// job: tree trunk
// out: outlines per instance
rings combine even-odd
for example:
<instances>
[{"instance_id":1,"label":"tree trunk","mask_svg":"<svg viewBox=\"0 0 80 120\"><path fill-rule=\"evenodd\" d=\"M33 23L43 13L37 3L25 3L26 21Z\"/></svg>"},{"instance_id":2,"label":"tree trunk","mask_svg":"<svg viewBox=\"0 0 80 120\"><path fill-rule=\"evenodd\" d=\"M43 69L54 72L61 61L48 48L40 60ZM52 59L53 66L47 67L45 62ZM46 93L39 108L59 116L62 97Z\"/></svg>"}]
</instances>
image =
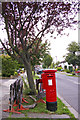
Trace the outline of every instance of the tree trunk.
<instances>
[{"instance_id":1,"label":"tree trunk","mask_svg":"<svg viewBox=\"0 0 80 120\"><path fill-rule=\"evenodd\" d=\"M32 73L30 62L26 63L28 62L26 62L24 63L27 74L29 86L31 90L32 93L35 94L36 94L35 86L33 78Z\"/></svg>"},{"instance_id":2,"label":"tree trunk","mask_svg":"<svg viewBox=\"0 0 80 120\"><path fill-rule=\"evenodd\" d=\"M35 67L33 67L34 75L35 77Z\"/></svg>"}]
</instances>

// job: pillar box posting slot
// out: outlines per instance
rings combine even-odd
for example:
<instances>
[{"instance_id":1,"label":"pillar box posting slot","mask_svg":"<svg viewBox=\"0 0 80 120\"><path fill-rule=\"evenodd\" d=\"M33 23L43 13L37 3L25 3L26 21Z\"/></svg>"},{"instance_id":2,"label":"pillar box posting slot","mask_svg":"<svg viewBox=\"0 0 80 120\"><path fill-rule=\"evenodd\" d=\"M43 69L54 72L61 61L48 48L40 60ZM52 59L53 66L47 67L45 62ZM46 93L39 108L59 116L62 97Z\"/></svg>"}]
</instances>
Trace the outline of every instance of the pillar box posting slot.
<instances>
[{"instance_id":1,"label":"pillar box posting slot","mask_svg":"<svg viewBox=\"0 0 80 120\"><path fill-rule=\"evenodd\" d=\"M48 70L43 70L43 74L41 76L42 80L41 78L42 82L42 85L43 89L47 90L46 91L46 108L51 111L56 111L57 109L57 101L56 88L56 83L55 72L57 72L57 70L50 69Z\"/></svg>"}]
</instances>

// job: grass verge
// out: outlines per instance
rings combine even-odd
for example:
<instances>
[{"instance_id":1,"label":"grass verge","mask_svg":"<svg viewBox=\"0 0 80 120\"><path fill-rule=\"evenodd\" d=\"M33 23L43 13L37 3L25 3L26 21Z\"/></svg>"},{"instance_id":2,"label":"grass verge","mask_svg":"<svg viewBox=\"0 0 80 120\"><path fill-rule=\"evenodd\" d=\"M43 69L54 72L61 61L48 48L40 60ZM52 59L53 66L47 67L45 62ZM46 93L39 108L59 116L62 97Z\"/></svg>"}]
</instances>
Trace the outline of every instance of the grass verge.
<instances>
[{"instance_id":1,"label":"grass verge","mask_svg":"<svg viewBox=\"0 0 80 120\"><path fill-rule=\"evenodd\" d=\"M25 113L26 118L27 116L28 111L29 112L36 113L41 113L52 114L56 114L61 115L62 114L66 114L70 116L70 118L76 118L74 116L65 105L66 104L62 103L62 102L57 96L57 111L55 112L51 112L46 109L46 104L42 103L38 103L36 107L34 109L24 110L26 111L21 111L24 115ZM30 98L28 97L30 96L26 96L26 98L29 103L26 105L31 104L33 104L33 100ZM46 96L45 98L42 99L46 101ZM25 105L27 104L22 104ZM33 97L34 97L34 96L33 95Z\"/></svg>"},{"instance_id":2,"label":"grass verge","mask_svg":"<svg viewBox=\"0 0 80 120\"><path fill-rule=\"evenodd\" d=\"M80 75L68 75L66 76L76 77L80 77Z\"/></svg>"}]
</instances>

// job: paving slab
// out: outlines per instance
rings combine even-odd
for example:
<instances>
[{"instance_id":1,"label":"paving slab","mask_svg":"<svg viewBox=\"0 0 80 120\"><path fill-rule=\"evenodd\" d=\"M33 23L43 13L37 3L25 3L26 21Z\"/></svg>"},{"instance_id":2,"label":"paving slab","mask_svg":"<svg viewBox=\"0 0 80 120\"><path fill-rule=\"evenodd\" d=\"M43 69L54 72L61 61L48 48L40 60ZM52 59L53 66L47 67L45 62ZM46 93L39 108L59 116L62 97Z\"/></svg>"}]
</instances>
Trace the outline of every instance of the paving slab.
<instances>
[{"instance_id":1,"label":"paving slab","mask_svg":"<svg viewBox=\"0 0 80 120\"><path fill-rule=\"evenodd\" d=\"M60 115L54 114L50 114L38 113L27 113L27 117L32 118L69 118L71 117L65 114Z\"/></svg>"},{"instance_id":2,"label":"paving slab","mask_svg":"<svg viewBox=\"0 0 80 120\"><path fill-rule=\"evenodd\" d=\"M4 118L8 118L9 117L9 113L7 112L3 112L3 110L7 110L9 105L8 103L9 101L9 94L7 94L3 97L2 98L2 107L0 109L2 112L1 114L3 115L0 117Z\"/></svg>"},{"instance_id":3,"label":"paving slab","mask_svg":"<svg viewBox=\"0 0 80 120\"><path fill-rule=\"evenodd\" d=\"M13 113L11 116L11 118L24 118L26 116L23 114L19 114Z\"/></svg>"}]
</instances>

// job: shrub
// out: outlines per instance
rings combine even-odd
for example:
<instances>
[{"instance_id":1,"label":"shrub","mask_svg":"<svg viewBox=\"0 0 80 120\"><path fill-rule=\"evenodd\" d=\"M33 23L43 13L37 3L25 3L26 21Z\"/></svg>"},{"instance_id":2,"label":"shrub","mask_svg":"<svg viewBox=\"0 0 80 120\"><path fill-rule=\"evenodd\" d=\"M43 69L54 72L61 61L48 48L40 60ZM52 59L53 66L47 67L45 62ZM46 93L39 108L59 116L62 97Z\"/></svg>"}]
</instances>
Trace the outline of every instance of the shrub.
<instances>
[{"instance_id":1,"label":"shrub","mask_svg":"<svg viewBox=\"0 0 80 120\"><path fill-rule=\"evenodd\" d=\"M78 71L78 68L76 68L75 71Z\"/></svg>"},{"instance_id":2,"label":"shrub","mask_svg":"<svg viewBox=\"0 0 80 120\"><path fill-rule=\"evenodd\" d=\"M61 71L62 67L57 67L57 71Z\"/></svg>"},{"instance_id":3,"label":"shrub","mask_svg":"<svg viewBox=\"0 0 80 120\"><path fill-rule=\"evenodd\" d=\"M72 72L72 75L75 75L75 72Z\"/></svg>"},{"instance_id":4,"label":"shrub","mask_svg":"<svg viewBox=\"0 0 80 120\"><path fill-rule=\"evenodd\" d=\"M18 75L18 73L16 72L14 72L14 76Z\"/></svg>"},{"instance_id":5,"label":"shrub","mask_svg":"<svg viewBox=\"0 0 80 120\"><path fill-rule=\"evenodd\" d=\"M66 72L69 73L70 73L70 70L67 69Z\"/></svg>"},{"instance_id":6,"label":"shrub","mask_svg":"<svg viewBox=\"0 0 80 120\"><path fill-rule=\"evenodd\" d=\"M8 55L4 55L0 56L0 57L2 60L2 76L5 77L11 77L9 76L14 75L14 73L18 67L18 62L16 60L12 60L12 58Z\"/></svg>"}]
</instances>

